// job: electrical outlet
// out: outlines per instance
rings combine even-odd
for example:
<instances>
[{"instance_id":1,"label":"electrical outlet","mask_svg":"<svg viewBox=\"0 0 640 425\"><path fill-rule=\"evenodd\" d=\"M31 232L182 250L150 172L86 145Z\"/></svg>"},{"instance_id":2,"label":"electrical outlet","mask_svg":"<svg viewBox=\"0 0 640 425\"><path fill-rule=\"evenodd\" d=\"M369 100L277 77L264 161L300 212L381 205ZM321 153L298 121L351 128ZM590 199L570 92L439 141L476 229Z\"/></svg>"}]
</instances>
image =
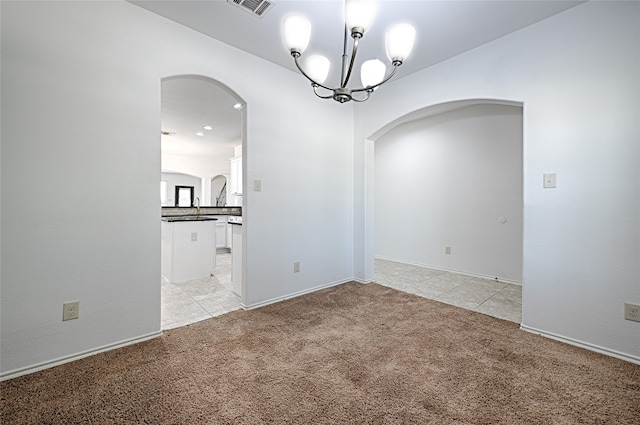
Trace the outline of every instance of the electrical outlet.
<instances>
[{"instance_id":1,"label":"electrical outlet","mask_svg":"<svg viewBox=\"0 0 640 425\"><path fill-rule=\"evenodd\" d=\"M75 319L79 319L79 301L75 301L73 302L67 302L63 304L63 321Z\"/></svg>"},{"instance_id":2,"label":"electrical outlet","mask_svg":"<svg viewBox=\"0 0 640 425\"><path fill-rule=\"evenodd\" d=\"M191 235L191 241L194 242L198 240L198 236L197 232L192 232Z\"/></svg>"},{"instance_id":3,"label":"electrical outlet","mask_svg":"<svg viewBox=\"0 0 640 425\"><path fill-rule=\"evenodd\" d=\"M449 246L445 246L445 253L446 255L450 255L451 253L451 247Z\"/></svg>"},{"instance_id":4,"label":"electrical outlet","mask_svg":"<svg viewBox=\"0 0 640 425\"><path fill-rule=\"evenodd\" d=\"M293 270L295 274L296 273L300 272L300 262L294 262L293 266Z\"/></svg>"},{"instance_id":5,"label":"electrical outlet","mask_svg":"<svg viewBox=\"0 0 640 425\"><path fill-rule=\"evenodd\" d=\"M629 303L625 303L625 320L640 322L640 305L636 304Z\"/></svg>"}]
</instances>

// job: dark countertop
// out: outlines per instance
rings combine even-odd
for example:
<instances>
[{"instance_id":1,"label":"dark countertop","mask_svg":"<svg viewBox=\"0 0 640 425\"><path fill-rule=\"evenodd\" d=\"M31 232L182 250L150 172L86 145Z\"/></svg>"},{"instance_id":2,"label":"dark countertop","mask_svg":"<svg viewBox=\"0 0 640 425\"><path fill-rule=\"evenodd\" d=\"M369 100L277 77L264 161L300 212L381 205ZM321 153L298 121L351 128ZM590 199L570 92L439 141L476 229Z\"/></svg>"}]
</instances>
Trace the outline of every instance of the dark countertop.
<instances>
[{"instance_id":1,"label":"dark countertop","mask_svg":"<svg viewBox=\"0 0 640 425\"><path fill-rule=\"evenodd\" d=\"M170 216L162 217L162 221L170 222L201 221L216 221L219 219L211 216L186 215L183 216Z\"/></svg>"},{"instance_id":2,"label":"dark countertop","mask_svg":"<svg viewBox=\"0 0 640 425\"><path fill-rule=\"evenodd\" d=\"M238 206L216 207L207 206L195 207L175 207L163 206L161 209L161 217L188 216L194 215L207 216L216 216L220 215L231 216L242 216L242 208Z\"/></svg>"}]
</instances>

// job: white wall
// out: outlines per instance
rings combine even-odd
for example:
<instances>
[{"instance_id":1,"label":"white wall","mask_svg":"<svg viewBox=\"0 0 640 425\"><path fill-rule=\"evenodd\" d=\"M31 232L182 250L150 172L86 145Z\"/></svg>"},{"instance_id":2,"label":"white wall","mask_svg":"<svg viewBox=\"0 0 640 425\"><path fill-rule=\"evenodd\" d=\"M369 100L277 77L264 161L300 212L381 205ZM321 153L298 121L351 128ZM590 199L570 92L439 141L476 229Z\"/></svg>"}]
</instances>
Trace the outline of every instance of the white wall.
<instances>
[{"instance_id":1,"label":"white wall","mask_svg":"<svg viewBox=\"0 0 640 425\"><path fill-rule=\"evenodd\" d=\"M167 182L167 202L166 206L175 206L175 186L194 186L194 204L196 197L201 197L202 187L202 179L197 177L181 173L169 173L163 172L160 179ZM200 206L205 205L204 201L201 201Z\"/></svg>"},{"instance_id":2,"label":"white wall","mask_svg":"<svg viewBox=\"0 0 640 425\"><path fill-rule=\"evenodd\" d=\"M246 102L245 181L262 178L262 192L244 192L246 304L250 305L352 278L351 164L352 116L349 109L315 99L304 78L125 2L1 2L2 211L1 368L3 378L100 349L157 335L160 331L160 205L157 198L160 175L160 79L177 75L200 75L213 78L231 88ZM80 319L62 323L62 302L80 299ZM80 202L71 202L59 193L62 188L83 195ZM293 274L292 262L301 260L301 273Z\"/></svg>"},{"instance_id":3,"label":"white wall","mask_svg":"<svg viewBox=\"0 0 640 425\"><path fill-rule=\"evenodd\" d=\"M233 148L229 148L226 155L222 155L218 158L196 157L187 155L167 154L162 154L162 171L178 172L209 179L219 174L228 174L230 168L229 159L233 157Z\"/></svg>"},{"instance_id":4,"label":"white wall","mask_svg":"<svg viewBox=\"0 0 640 425\"><path fill-rule=\"evenodd\" d=\"M522 113L521 107L504 105L475 105L402 124L375 140L375 211L375 256L520 283L522 274ZM445 246L451 247L451 254L445 255Z\"/></svg>"},{"instance_id":5,"label":"white wall","mask_svg":"<svg viewBox=\"0 0 640 425\"><path fill-rule=\"evenodd\" d=\"M640 362L640 323L623 320L623 302L640 302L640 78L640 2L588 2L534 25L381 88L374 101L356 107L355 196L356 273L364 279L372 274L372 256L366 256L372 242L369 220L373 209L365 183L371 165L364 161L367 145L364 141L383 127L412 112L433 105L464 99L502 99L523 103L524 173L523 320L524 328ZM558 173L558 189L542 189L542 175L550 172Z\"/></svg>"},{"instance_id":6,"label":"white wall","mask_svg":"<svg viewBox=\"0 0 640 425\"><path fill-rule=\"evenodd\" d=\"M229 174L230 170L230 164L229 159L233 157L234 150L232 147L227 149L218 157L214 158L198 156L163 153L161 157L162 170L167 171L178 172L200 177L203 180L202 191L197 192L196 196L200 196L203 205L214 205L215 199L213 203L210 198L210 184L211 178L221 174ZM237 142L241 145L241 140Z\"/></svg>"}]
</instances>

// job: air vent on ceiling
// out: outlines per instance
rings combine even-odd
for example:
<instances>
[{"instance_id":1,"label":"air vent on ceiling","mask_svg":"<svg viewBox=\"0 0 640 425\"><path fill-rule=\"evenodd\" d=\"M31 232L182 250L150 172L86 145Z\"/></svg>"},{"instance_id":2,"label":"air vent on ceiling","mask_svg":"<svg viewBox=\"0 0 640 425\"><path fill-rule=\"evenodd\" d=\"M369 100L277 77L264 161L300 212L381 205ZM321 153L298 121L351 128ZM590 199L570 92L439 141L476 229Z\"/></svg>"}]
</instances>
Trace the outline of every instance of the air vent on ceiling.
<instances>
[{"instance_id":1,"label":"air vent on ceiling","mask_svg":"<svg viewBox=\"0 0 640 425\"><path fill-rule=\"evenodd\" d=\"M273 5L273 3L269 1L265 0L227 0L229 3L234 4L244 10L249 12L258 17L262 17Z\"/></svg>"}]
</instances>

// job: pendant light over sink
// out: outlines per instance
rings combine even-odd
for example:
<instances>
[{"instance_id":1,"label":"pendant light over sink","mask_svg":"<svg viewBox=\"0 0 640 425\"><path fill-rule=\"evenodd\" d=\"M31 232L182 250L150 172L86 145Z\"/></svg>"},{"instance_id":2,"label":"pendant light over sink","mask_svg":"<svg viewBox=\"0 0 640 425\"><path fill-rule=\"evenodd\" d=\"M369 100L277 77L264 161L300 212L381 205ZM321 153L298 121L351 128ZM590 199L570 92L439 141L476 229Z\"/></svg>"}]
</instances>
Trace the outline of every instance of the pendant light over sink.
<instances>
[{"instance_id":1,"label":"pendant light over sink","mask_svg":"<svg viewBox=\"0 0 640 425\"><path fill-rule=\"evenodd\" d=\"M398 68L409 55L413 47L416 32L414 27L406 23L398 24L390 28L386 34L386 48L388 59L393 67L391 71L387 74L385 63L378 59L374 59L364 62L361 69L361 76L362 88L347 88L352 73L360 40L373 22L377 9L379 0L345 0L345 27L341 69L340 86L335 88L329 87L323 84L329 74L330 62L326 57L319 55L311 55L306 59L306 72L300 64L300 59L310 40L311 30L311 24L307 18L297 15L288 16L284 21L284 34L285 42L298 69L311 83L315 94L319 97L325 99L333 99L341 103L352 101L361 102L366 101L374 90L392 78L396 72ZM353 39L351 55L347 55L348 35ZM327 91L323 95L320 90Z\"/></svg>"}]
</instances>

